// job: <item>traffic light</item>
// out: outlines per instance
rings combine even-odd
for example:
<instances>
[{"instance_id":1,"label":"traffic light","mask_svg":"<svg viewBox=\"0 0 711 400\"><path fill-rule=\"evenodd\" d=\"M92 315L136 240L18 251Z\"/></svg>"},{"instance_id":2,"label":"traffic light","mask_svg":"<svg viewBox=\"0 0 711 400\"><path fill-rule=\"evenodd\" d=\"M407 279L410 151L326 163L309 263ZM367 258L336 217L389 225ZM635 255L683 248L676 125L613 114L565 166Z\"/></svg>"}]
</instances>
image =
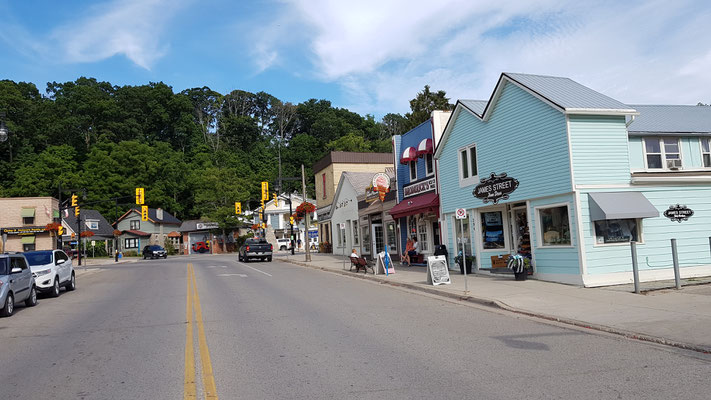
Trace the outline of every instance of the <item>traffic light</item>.
<instances>
[{"instance_id":1,"label":"traffic light","mask_svg":"<svg viewBox=\"0 0 711 400\"><path fill-rule=\"evenodd\" d=\"M279 207L278 202L278 197L277 193L273 193L274 206L277 207Z\"/></svg>"},{"instance_id":2,"label":"traffic light","mask_svg":"<svg viewBox=\"0 0 711 400\"><path fill-rule=\"evenodd\" d=\"M77 206L75 208L75 216L78 217L79 217L80 213L80 208L81 207Z\"/></svg>"},{"instance_id":3,"label":"traffic light","mask_svg":"<svg viewBox=\"0 0 711 400\"><path fill-rule=\"evenodd\" d=\"M148 221L148 206L143 205L141 208L141 220L144 221Z\"/></svg>"},{"instance_id":4,"label":"traffic light","mask_svg":"<svg viewBox=\"0 0 711 400\"><path fill-rule=\"evenodd\" d=\"M264 208L265 204L265 201L263 197L261 200L261 204L260 202L262 208Z\"/></svg>"},{"instance_id":5,"label":"traffic light","mask_svg":"<svg viewBox=\"0 0 711 400\"><path fill-rule=\"evenodd\" d=\"M262 221L263 219L263 211L260 210L259 213L259 220Z\"/></svg>"},{"instance_id":6,"label":"traffic light","mask_svg":"<svg viewBox=\"0 0 711 400\"><path fill-rule=\"evenodd\" d=\"M269 186L268 182L264 181L262 183L261 181L262 196L262 200L268 200L269 198Z\"/></svg>"},{"instance_id":7,"label":"traffic light","mask_svg":"<svg viewBox=\"0 0 711 400\"><path fill-rule=\"evenodd\" d=\"M71 205L72 207L76 207L78 203L78 196L76 194L72 194L71 199Z\"/></svg>"},{"instance_id":8,"label":"traffic light","mask_svg":"<svg viewBox=\"0 0 711 400\"><path fill-rule=\"evenodd\" d=\"M136 188L136 192L135 190L136 196L136 204L139 205L143 205L144 203L144 188Z\"/></svg>"},{"instance_id":9,"label":"traffic light","mask_svg":"<svg viewBox=\"0 0 711 400\"><path fill-rule=\"evenodd\" d=\"M241 206L241 202L235 202L235 214L240 214L242 213Z\"/></svg>"},{"instance_id":10,"label":"traffic light","mask_svg":"<svg viewBox=\"0 0 711 400\"><path fill-rule=\"evenodd\" d=\"M57 232L58 236L64 235L63 234L63 230L64 230L63 226L59 225L61 226L58 226Z\"/></svg>"},{"instance_id":11,"label":"traffic light","mask_svg":"<svg viewBox=\"0 0 711 400\"><path fill-rule=\"evenodd\" d=\"M292 216L290 216L290 224L293 225L295 224L294 217Z\"/></svg>"}]
</instances>

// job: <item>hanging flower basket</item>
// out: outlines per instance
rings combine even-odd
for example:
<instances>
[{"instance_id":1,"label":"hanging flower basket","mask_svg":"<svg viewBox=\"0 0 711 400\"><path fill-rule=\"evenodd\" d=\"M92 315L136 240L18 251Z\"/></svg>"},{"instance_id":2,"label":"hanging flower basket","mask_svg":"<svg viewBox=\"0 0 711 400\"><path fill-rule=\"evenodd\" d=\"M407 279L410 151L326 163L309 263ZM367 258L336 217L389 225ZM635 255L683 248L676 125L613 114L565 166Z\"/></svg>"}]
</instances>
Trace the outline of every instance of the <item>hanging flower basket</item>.
<instances>
[{"instance_id":1,"label":"hanging flower basket","mask_svg":"<svg viewBox=\"0 0 711 400\"><path fill-rule=\"evenodd\" d=\"M304 202L297 206L295 212L292 216L297 222L299 222L304 218L306 214L314 212L316 208L313 204L308 202Z\"/></svg>"},{"instance_id":2,"label":"hanging flower basket","mask_svg":"<svg viewBox=\"0 0 711 400\"><path fill-rule=\"evenodd\" d=\"M258 224L253 224L251 227L251 229L255 231L259 229L260 229L260 225Z\"/></svg>"},{"instance_id":3,"label":"hanging flower basket","mask_svg":"<svg viewBox=\"0 0 711 400\"><path fill-rule=\"evenodd\" d=\"M81 231L80 237L85 238L91 237L94 236L94 232L90 231L83 231L82 233Z\"/></svg>"},{"instance_id":4,"label":"hanging flower basket","mask_svg":"<svg viewBox=\"0 0 711 400\"><path fill-rule=\"evenodd\" d=\"M51 222L53 223L49 223L45 226L45 230L52 232L57 232L61 224L56 222Z\"/></svg>"},{"instance_id":5,"label":"hanging flower basket","mask_svg":"<svg viewBox=\"0 0 711 400\"><path fill-rule=\"evenodd\" d=\"M117 229L113 231L113 235L116 237L120 236L122 233L122 231Z\"/></svg>"}]
</instances>

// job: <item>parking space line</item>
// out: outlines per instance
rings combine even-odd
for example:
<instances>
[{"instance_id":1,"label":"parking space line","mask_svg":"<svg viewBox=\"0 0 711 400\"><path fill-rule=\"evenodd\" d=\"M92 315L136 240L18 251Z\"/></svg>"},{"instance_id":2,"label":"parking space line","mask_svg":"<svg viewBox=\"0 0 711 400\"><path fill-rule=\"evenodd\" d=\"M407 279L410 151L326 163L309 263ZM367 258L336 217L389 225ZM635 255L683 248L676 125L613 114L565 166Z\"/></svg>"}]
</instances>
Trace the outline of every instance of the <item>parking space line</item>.
<instances>
[{"instance_id":1,"label":"parking space line","mask_svg":"<svg viewBox=\"0 0 711 400\"><path fill-rule=\"evenodd\" d=\"M241 262L237 262L237 264L251 269L255 271L259 272L265 275L272 277L272 275L270 274L253 267L252 267Z\"/></svg>"}]
</instances>

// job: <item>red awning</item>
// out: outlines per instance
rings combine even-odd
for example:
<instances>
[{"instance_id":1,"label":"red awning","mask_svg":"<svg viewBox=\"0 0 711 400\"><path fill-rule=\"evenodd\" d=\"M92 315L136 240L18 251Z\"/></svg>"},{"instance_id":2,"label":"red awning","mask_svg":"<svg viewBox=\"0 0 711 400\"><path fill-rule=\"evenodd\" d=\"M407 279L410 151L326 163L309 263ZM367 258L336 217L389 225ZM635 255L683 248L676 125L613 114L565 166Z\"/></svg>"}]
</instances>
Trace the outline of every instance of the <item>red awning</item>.
<instances>
[{"instance_id":1,"label":"red awning","mask_svg":"<svg viewBox=\"0 0 711 400\"><path fill-rule=\"evenodd\" d=\"M392 208L389 212L394 219L408 216L420 213L439 213L439 198L437 193L431 192L405 199Z\"/></svg>"},{"instance_id":2,"label":"red awning","mask_svg":"<svg viewBox=\"0 0 711 400\"><path fill-rule=\"evenodd\" d=\"M123 231L124 234L128 234L141 237L146 237L151 236L151 234L138 230L127 230Z\"/></svg>"},{"instance_id":3,"label":"red awning","mask_svg":"<svg viewBox=\"0 0 711 400\"><path fill-rule=\"evenodd\" d=\"M405 149L403 153L400 161L402 164L406 164L417 159L417 150L413 147L409 147Z\"/></svg>"},{"instance_id":4,"label":"red awning","mask_svg":"<svg viewBox=\"0 0 711 400\"><path fill-rule=\"evenodd\" d=\"M426 138L428 139L423 139L419 144L417 150L417 155L419 156L423 156L427 154L433 154L433 143L432 139Z\"/></svg>"}]
</instances>

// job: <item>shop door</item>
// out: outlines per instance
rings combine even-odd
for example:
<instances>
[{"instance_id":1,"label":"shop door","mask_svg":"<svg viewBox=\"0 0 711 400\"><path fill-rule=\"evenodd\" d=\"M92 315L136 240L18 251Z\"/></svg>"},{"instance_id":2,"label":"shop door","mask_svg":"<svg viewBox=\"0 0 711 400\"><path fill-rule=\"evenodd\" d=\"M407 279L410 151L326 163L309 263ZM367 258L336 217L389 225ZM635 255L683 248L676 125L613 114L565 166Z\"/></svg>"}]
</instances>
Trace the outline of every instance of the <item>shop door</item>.
<instances>
[{"instance_id":1,"label":"shop door","mask_svg":"<svg viewBox=\"0 0 711 400\"><path fill-rule=\"evenodd\" d=\"M373 223L372 226L372 247L374 250L373 256L383 251L384 251L384 234L383 227L382 223Z\"/></svg>"},{"instance_id":2,"label":"shop door","mask_svg":"<svg viewBox=\"0 0 711 400\"><path fill-rule=\"evenodd\" d=\"M530 236L528 224L527 211L525 207L511 209L512 232L514 248L513 246L514 253L518 253L524 255L530 255L531 248L530 241Z\"/></svg>"}]
</instances>

